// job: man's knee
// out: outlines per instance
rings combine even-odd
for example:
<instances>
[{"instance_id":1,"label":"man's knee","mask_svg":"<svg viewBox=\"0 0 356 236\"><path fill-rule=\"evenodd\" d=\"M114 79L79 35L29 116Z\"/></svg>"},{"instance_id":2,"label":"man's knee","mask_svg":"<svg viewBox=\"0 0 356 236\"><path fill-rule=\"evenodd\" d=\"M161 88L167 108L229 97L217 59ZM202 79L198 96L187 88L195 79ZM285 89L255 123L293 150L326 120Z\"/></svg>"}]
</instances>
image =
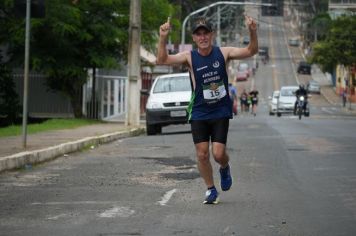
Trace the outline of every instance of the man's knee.
<instances>
[{"instance_id":1,"label":"man's knee","mask_svg":"<svg viewBox=\"0 0 356 236\"><path fill-rule=\"evenodd\" d=\"M203 150L197 150L197 158L199 162L205 162L209 161L209 151Z\"/></svg>"},{"instance_id":2,"label":"man's knee","mask_svg":"<svg viewBox=\"0 0 356 236\"><path fill-rule=\"evenodd\" d=\"M213 149L213 154L215 161L219 162L217 163L225 162L228 157L227 156L226 152L224 148L215 148L217 149Z\"/></svg>"}]
</instances>

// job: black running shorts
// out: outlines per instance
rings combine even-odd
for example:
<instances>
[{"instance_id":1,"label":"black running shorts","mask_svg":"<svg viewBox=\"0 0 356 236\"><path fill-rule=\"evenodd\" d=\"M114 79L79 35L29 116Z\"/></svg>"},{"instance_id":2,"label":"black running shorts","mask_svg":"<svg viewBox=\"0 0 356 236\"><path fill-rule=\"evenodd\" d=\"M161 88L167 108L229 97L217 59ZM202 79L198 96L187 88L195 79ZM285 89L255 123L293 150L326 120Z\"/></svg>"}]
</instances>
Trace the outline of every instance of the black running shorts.
<instances>
[{"instance_id":1,"label":"black running shorts","mask_svg":"<svg viewBox=\"0 0 356 236\"><path fill-rule=\"evenodd\" d=\"M252 105L257 105L258 103L258 99L256 98L252 98L251 101Z\"/></svg>"},{"instance_id":2,"label":"black running shorts","mask_svg":"<svg viewBox=\"0 0 356 236\"><path fill-rule=\"evenodd\" d=\"M218 142L224 144L226 144L229 125L229 118L220 118L222 119L202 120L195 120L191 121L191 129L194 143L196 144L202 142Z\"/></svg>"}]
</instances>

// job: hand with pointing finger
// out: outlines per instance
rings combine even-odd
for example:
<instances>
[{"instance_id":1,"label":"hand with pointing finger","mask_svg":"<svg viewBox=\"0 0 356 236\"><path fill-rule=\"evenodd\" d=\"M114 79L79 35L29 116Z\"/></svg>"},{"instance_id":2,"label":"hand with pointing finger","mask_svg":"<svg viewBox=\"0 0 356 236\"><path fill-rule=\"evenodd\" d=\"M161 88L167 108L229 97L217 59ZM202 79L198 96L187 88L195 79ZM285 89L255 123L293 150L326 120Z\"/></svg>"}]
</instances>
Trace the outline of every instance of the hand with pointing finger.
<instances>
[{"instance_id":1,"label":"hand with pointing finger","mask_svg":"<svg viewBox=\"0 0 356 236\"><path fill-rule=\"evenodd\" d=\"M171 28L170 21L170 17L168 17L167 22L161 25L160 28L160 32L159 30L160 36L166 37L168 35Z\"/></svg>"},{"instance_id":2,"label":"hand with pointing finger","mask_svg":"<svg viewBox=\"0 0 356 236\"><path fill-rule=\"evenodd\" d=\"M256 31L257 29L257 25L255 21L252 17L245 15L245 21L247 26L250 31Z\"/></svg>"}]
</instances>

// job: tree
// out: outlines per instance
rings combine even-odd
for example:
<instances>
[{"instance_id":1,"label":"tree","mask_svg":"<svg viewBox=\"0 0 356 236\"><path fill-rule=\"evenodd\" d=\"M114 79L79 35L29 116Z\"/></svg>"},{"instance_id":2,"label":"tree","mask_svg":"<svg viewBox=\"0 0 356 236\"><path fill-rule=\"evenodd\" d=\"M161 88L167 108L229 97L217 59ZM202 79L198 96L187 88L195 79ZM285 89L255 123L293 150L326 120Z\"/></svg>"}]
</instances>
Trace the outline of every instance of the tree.
<instances>
[{"instance_id":1,"label":"tree","mask_svg":"<svg viewBox=\"0 0 356 236\"><path fill-rule=\"evenodd\" d=\"M318 14L319 13L324 13L328 11L329 0L313 0L313 3Z\"/></svg>"},{"instance_id":2,"label":"tree","mask_svg":"<svg viewBox=\"0 0 356 236\"><path fill-rule=\"evenodd\" d=\"M319 14L313 18L310 24L310 27L315 35L314 38L316 42L319 39L325 39L327 32L328 32L332 21L329 14L327 13L321 13Z\"/></svg>"},{"instance_id":3,"label":"tree","mask_svg":"<svg viewBox=\"0 0 356 236\"><path fill-rule=\"evenodd\" d=\"M0 49L0 116L5 119L3 119L4 123L3 125L5 125L14 124L19 116L20 112L19 98L18 95L15 90L15 84L13 80L11 75L11 71L8 68L5 63L2 62L1 51Z\"/></svg>"},{"instance_id":4,"label":"tree","mask_svg":"<svg viewBox=\"0 0 356 236\"><path fill-rule=\"evenodd\" d=\"M262 0L262 3L265 4L274 4L271 6L261 6L261 15L264 16L283 16L284 2L283 0Z\"/></svg>"},{"instance_id":5,"label":"tree","mask_svg":"<svg viewBox=\"0 0 356 236\"><path fill-rule=\"evenodd\" d=\"M44 0L32 0L31 3L31 17L34 18L43 18L45 15L45 4ZM18 15L20 17L26 17L26 9L27 1L25 0L14 0L14 8L16 15Z\"/></svg>"},{"instance_id":6,"label":"tree","mask_svg":"<svg viewBox=\"0 0 356 236\"><path fill-rule=\"evenodd\" d=\"M334 69L338 63L336 54L338 53L332 45L332 43L325 41L316 42L313 46L312 52L312 56L308 59L311 63L315 63L320 65L322 71L332 73Z\"/></svg>"},{"instance_id":7,"label":"tree","mask_svg":"<svg viewBox=\"0 0 356 236\"><path fill-rule=\"evenodd\" d=\"M119 68L119 62L127 62L129 15L130 2L126 0L81 0L76 2L59 0L46 0L46 14L44 19L31 19L31 69L44 73L47 77L47 84L49 88L63 93L70 98L75 117L82 117L81 92L82 86L86 81L89 68ZM16 18L12 8L14 0L6 0L0 3L0 8L4 10L0 13L0 44L8 44L8 52L13 66L22 67L24 47L24 19ZM142 0L142 44L151 50L157 39L158 27L170 14L174 14L175 8L165 0ZM174 25L178 25L177 21L173 21Z\"/></svg>"},{"instance_id":8,"label":"tree","mask_svg":"<svg viewBox=\"0 0 356 236\"><path fill-rule=\"evenodd\" d=\"M311 63L315 63L321 65L321 69L325 72L332 73L337 64L341 64L347 66L353 65L356 61L356 43L355 39L356 31L356 16L343 16L332 21L330 29L327 33L325 40L317 42L313 45L313 52L309 60Z\"/></svg>"}]
</instances>

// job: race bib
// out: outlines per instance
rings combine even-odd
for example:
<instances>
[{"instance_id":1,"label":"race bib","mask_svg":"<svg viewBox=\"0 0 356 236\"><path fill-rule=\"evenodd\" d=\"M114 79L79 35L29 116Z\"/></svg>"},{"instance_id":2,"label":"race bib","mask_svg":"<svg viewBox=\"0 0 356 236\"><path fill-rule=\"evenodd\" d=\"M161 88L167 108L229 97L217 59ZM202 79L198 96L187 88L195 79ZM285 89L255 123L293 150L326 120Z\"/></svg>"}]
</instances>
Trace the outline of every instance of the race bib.
<instances>
[{"instance_id":1,"label":"race bib","mask_svg":"<svg viewBox=\"0 0 356 236\"><path fill-rule=\"evenodd\" d=\"M221 99L227 95L226 90L224 85L222 81L218 83L211 83L208 85L203 85L203 95L205 100L210 103L211 102L217 101Z\"/></svg>"}]
</instances>

